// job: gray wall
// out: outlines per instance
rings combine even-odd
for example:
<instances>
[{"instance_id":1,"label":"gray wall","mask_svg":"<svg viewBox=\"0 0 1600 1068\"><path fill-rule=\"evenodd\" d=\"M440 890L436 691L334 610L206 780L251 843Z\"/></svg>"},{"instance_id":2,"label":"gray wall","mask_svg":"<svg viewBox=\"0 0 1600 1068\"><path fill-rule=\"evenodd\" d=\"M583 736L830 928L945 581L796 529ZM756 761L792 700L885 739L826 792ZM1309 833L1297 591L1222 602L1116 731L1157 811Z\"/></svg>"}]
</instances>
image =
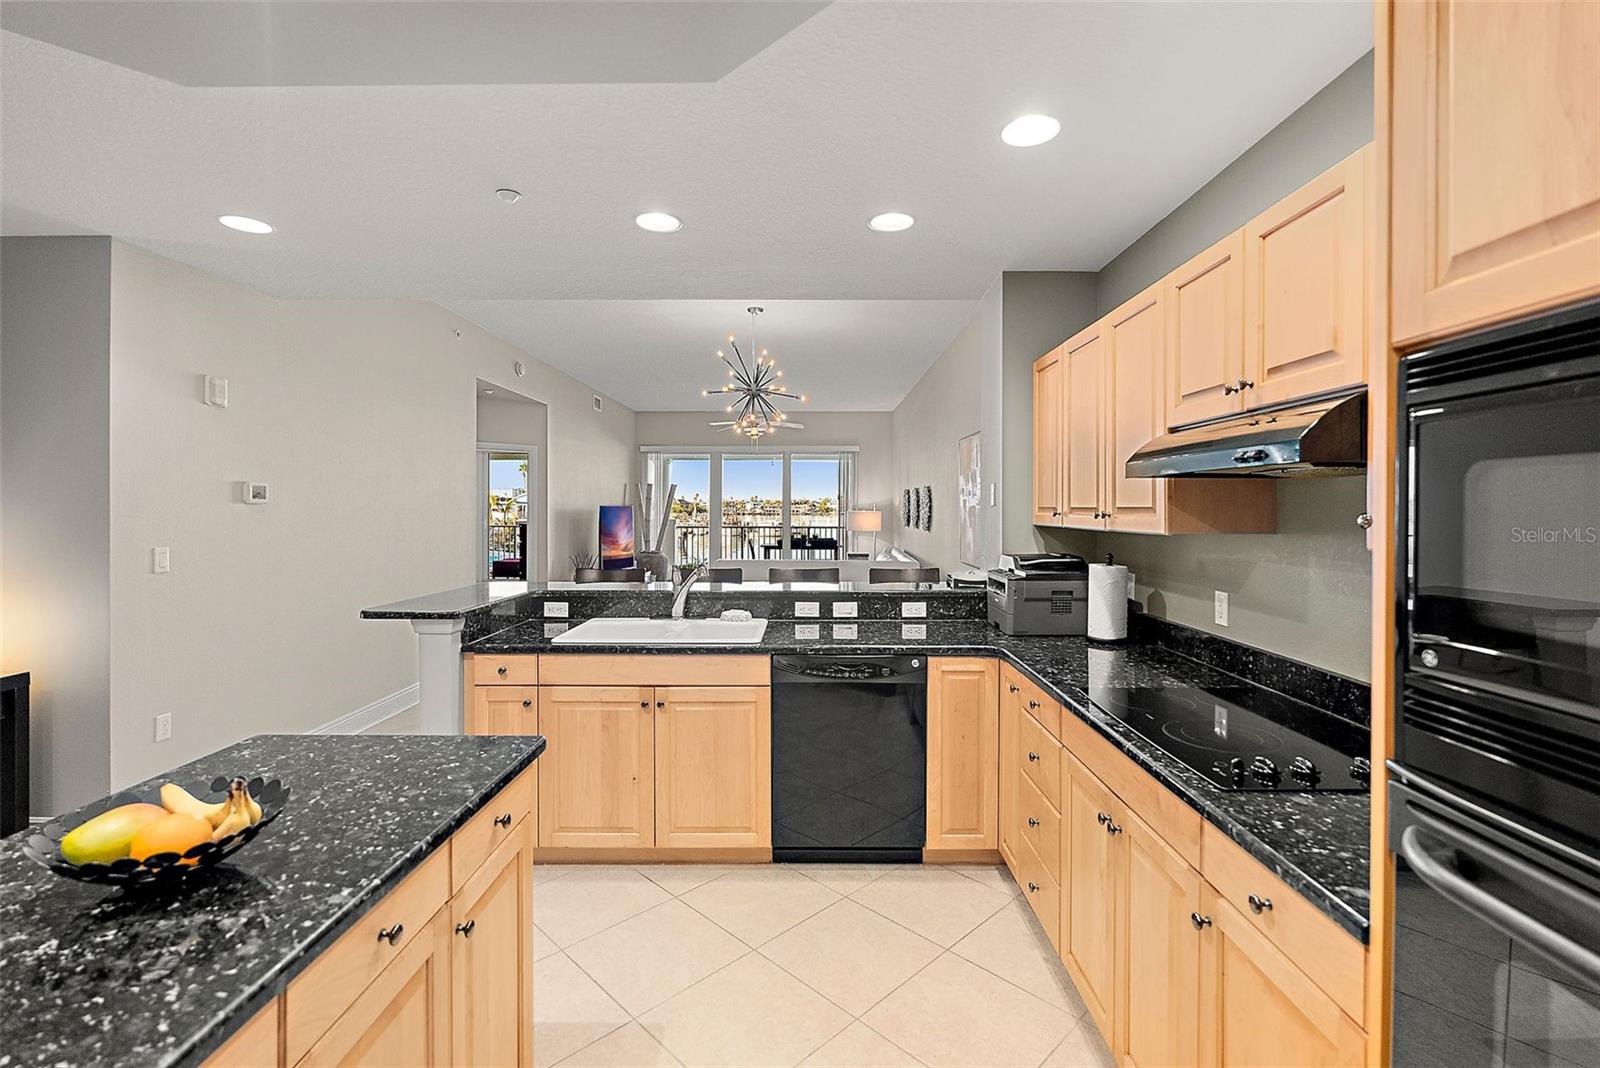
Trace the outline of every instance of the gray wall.
<instances>
[{"instance_id":1,"label":"gray wall","mask_svg":"<svg viewBox=\"0 0 1600 1068\"><path fill-rule=\"evenodd\" d=\"M110 334L111 240L104 237L16 237L0 239L0 566L0 673L31 672L31 811L43 814L65 810L104 794L110 786Z\"/></svg>"},{"instance_id":2,"label":"gray wall","mask_svg":"<svg viewBox=\"0 0 1600 1068\"><path fill-rule=\"evenodd\" d=\"M1104 314L1373 139L1373 54L1369 51L1101 269L1098 276L1098 314Z\"/></svg>"}]
</instances>

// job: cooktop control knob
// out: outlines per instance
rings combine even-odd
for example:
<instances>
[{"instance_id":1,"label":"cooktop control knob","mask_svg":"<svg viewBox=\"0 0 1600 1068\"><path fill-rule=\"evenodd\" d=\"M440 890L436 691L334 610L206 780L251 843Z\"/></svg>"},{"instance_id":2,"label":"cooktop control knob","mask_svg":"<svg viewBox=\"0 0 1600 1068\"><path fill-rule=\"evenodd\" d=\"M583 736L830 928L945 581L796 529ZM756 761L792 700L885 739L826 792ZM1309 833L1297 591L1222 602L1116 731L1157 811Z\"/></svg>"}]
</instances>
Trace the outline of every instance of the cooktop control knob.
<instances>
[{"instance_id":1,"label":"cooktop control knob","mask_svg":"<svg viewBox=\"0 0 1600 1068\"><path fill-rule=\"evenodd\" d=\"M1297 783L1309 787L1315 786L1321 778L1321 773L1313 762L1304 756L1296 756L1290 764L1290 777Z\"/></svg>"},{"instance_id":2,"label":"cooktop control knob","mask_svg":"<svg viewBox=\"0 0 1600 1068\"><path fill-rule=\"evenodd\" d=\"M1252 760L1249 768L1251 775L1257 783L1264 785L1276 785L1281 779L1281 773L1278 767L1268 756L1258 755Z\"/></svg>"},{"instance_id":3,"label":"cooktop control knob","mask_svg":"<svg viewBox=\"0 0 1600 1068\"><path fill-rule=\"evenodd\" d=\"M1369 785L1371 774L1371 767L1369 759L1364 757L1355 757L1352 762L1349 772L1350 777L1355 781L1363 785Z\"/></svg>"},{"instance_id":4,"label":"cooktop control knob","mask_svg":"<svg viewBox=\"0 0 1600 1068\"><path fill-rule=\"evenodd\" d=\"M1214 763L1213 768L1220 776L1224 777L1235 787L1243 786L1246 780L1246 767L1242 758L1236 756L1223 760L1219 760Z\"/></svg>"}]
</instances>

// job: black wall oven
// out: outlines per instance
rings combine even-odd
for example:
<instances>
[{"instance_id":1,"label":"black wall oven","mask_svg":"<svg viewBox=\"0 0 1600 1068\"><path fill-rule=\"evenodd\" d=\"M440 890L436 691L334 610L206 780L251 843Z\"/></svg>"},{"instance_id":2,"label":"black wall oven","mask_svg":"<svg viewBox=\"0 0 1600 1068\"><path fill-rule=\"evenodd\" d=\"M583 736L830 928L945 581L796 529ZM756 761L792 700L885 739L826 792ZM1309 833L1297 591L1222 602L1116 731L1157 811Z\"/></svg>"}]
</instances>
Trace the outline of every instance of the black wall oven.
<instances>
[{"instance_id":1,"label":"black wall oven","mask_svg":"<svg viewBox=\"0 0 1600 1068\"><path fill-rule=\"evenodd\" d=\"M1393 1062L1397 1065L1600 1065L1600 301L1419 351L1401 362L1399 405L1397 660L1395 759L1389 767L1390 839L1397 867Z\"/></svg>"}]
</instances>

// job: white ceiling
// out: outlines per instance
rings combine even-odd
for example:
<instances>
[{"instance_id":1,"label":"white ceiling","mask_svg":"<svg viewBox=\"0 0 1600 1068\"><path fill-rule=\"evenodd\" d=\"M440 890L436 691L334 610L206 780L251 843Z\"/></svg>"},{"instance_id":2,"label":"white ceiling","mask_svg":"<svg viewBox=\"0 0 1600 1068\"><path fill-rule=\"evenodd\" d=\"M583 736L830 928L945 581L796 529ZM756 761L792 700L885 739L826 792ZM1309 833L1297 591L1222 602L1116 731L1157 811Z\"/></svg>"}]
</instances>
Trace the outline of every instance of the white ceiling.
<instances>
[{"instance_id":1,"label":"white ceiling","mask_svg":"<svg viewBox=\"0 0 1600 1068\"><path fill-rule=\"evenodd\" d=\"M400 296L436 299L637 408L695 407L709 345L745 323L744 305L765 303L767 329L793 380L812 383L815 409L890 407L937 356L998 272L1007 269L1097 269L1371 47L1371 6L1363 2L883 3L765 4L590 4L141 2L113 4L10 0L0 9L0 233L106 233L279 296ZM1062 136L1039 149L1009 149L996 136L1006 120L1035 109L1061 118ZM350 70L312 44L331 23L352 27ZM230 232L214 222L224 212L265 218L279 229L264 239ZM669 210L686 220L679 234L646 234L631 221L642 210ZM869 232L866 218L891 208L916 215L917 226L899 235ZM405 61L423 39L457 60ZM510 84L460 84L476 67ZM525 193L515 206L494 198L499 185ZM530 41L528 50L489 47L496 38ZM326 84L344 78L405 84Z\"/></svg>"}]
</instances>

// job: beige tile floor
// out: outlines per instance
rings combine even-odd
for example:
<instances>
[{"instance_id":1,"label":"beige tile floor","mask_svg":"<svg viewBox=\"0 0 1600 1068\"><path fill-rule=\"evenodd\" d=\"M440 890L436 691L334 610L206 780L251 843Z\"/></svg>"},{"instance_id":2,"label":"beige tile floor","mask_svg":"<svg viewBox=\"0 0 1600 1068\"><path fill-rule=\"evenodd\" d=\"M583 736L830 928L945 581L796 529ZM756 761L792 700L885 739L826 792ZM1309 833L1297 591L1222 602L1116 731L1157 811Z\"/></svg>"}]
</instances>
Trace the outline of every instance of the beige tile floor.
<instances>
[{"instance_id":1,"label":"beige tile floor","mask_svg":"<svg viewBox=\"0 0 1600 1068\"><path fill-rule=\"evenodd\" d=\"M1015 1068L1110 1068L1112 1058L1040 926L1004 869L984 866L607 866L535 865L535 1050L538 1065L831 1066L858 1068L909 1065Z\"/></svg>"}]
</instances>

